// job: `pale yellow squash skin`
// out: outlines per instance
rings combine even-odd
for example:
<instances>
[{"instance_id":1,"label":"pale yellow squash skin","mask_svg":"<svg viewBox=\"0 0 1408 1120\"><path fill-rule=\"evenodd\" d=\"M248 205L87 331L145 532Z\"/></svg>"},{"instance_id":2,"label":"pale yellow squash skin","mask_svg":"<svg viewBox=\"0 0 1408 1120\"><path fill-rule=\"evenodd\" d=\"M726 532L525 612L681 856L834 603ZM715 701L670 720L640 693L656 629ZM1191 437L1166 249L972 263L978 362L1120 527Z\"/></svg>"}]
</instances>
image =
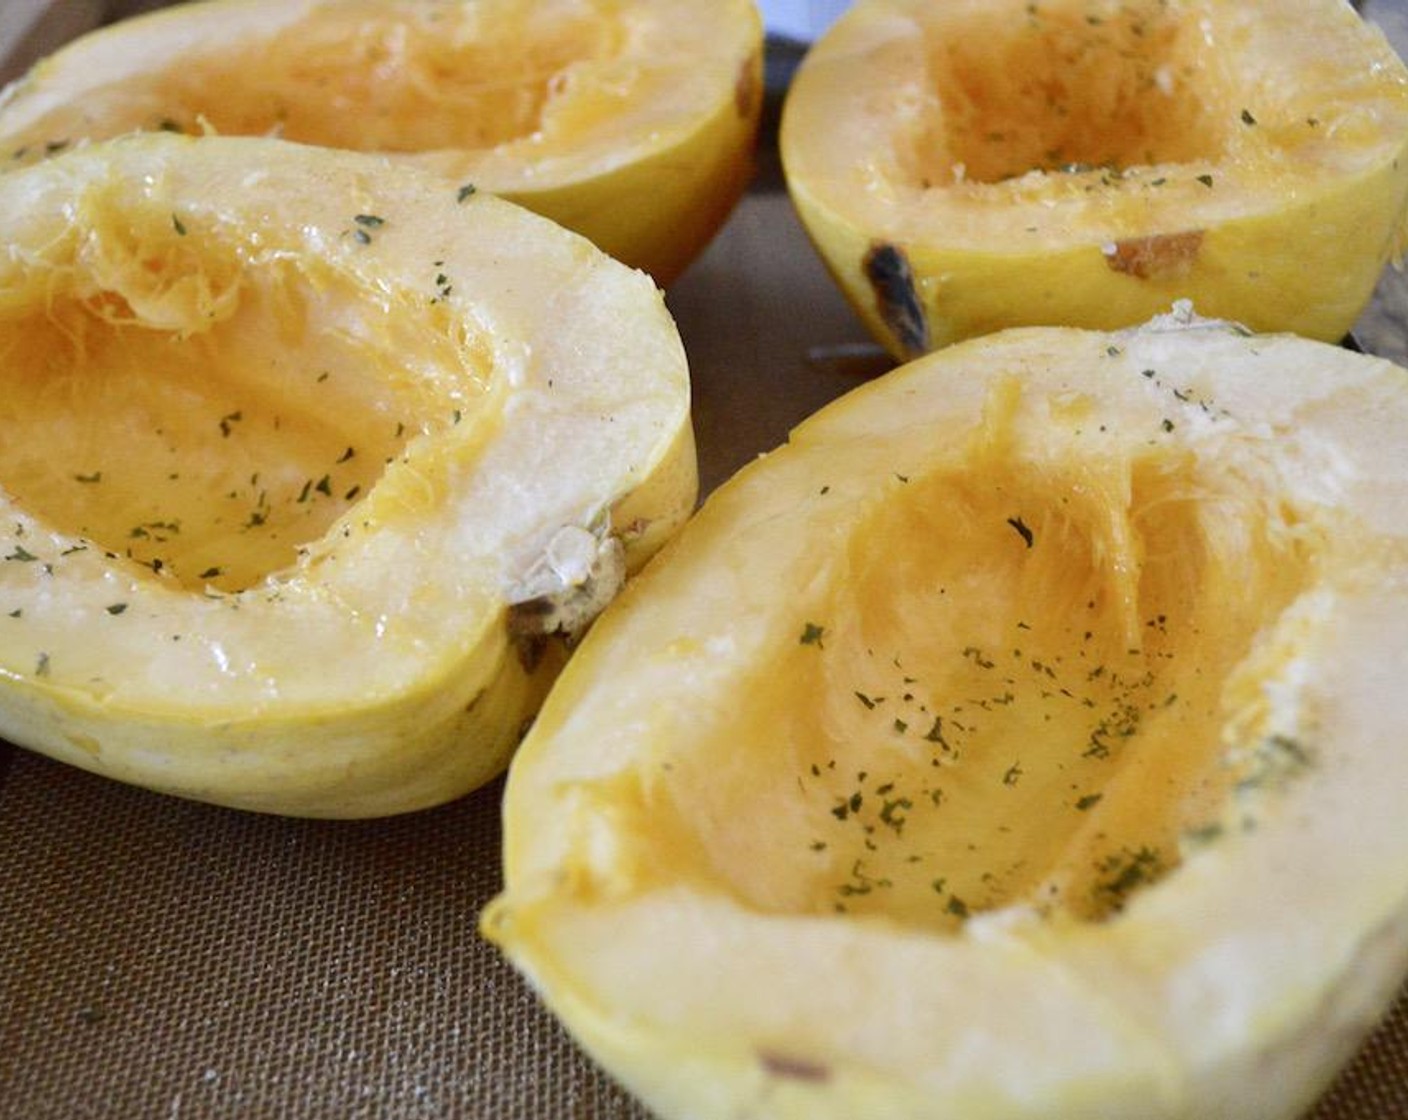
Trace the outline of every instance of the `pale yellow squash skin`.
<instances>
[{"instance_id":1,"label":"pale yellow squash skin","mask_svg":"<svg viewBox=\"0 0 1408 1120\"><path fill-rule=\"evenodd\" d=\"M1338 341L1361 314L1386 263L1401 250L1408 191L1408 73L1378 29L1364 23L1345 0L1137 0L1047 0L1031 5L1022 0L858 0L803 61L784 110L780 145L792 198L823 259L872 332L898 358L1013 325L1049 324L1108 329L1142 322L1180 297L1254 328ZM892 255L877 267L871 254L879 247Z\"/></svg>"},{"instance_id":2,"label":"pale yellow squash skin","mask_svg":"<svg viewBox=\"0 0 1408 1120\"><path fill-rule=\"evenodd\" d=\"M1401 669L1408 657L1408 370L1292 336L1260 336L1179 315L1121 334L1030 327L951 347L867 384L801 425L787 444L730 480L602 618L572 660L511 766L505 801L505 891L484 914L483 927L590 1053L662 1117L917 1120L1290 1120L1305 1111L1393 997L1408 969L1408 760Z\"/></svg>"},{"instance_id":3,"label":"pale yellow squash skin","mask_svg":"<svg viewBox=\"0 0 1408 1120\"><path fill-rule=\"evenodd\" d=\"M0 98L0 153L12 164L29 162L58 147L139 129L277 136L299 142L387 154L520 203L581 233L610 254L668 284L697 256L726 218L748 182L762 101L762 28L752 0L208 0L181 4L98 30L37 64Z\"/></svg>"},{"instance_id":4,"label":"pale yellow squash skin","mask_svg":"<svg viewBox=\"0 0 1408 1120\"><path fill-rule=\"evenodd\" d=\"M0 177L0 427L0 736L91 771L172 794L259 811L335 818L409 811L455 798L499 773L563 660L561 642L531 632L554 628L515 602L559 599L596 586L608 598L619 570L590 568L599 553L634 570L689 516L697 492L686 358L658 287L557 225L489 195L461 196L452 182L379 158L270 140L139 135L89 146Z\"/></svg>"}]
</instances>

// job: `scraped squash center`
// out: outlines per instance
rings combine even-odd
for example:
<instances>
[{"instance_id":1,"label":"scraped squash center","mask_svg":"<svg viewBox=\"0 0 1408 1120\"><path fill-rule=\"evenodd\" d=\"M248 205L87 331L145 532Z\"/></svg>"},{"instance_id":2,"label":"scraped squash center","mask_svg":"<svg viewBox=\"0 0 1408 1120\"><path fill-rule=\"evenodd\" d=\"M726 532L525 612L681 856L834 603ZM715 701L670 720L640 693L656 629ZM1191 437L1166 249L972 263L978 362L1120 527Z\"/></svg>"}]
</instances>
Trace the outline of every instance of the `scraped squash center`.
<instances>
[{"instance_id":1,"label":"scraped squash center","mask_svg":"<svg viewBox=\"0 0 1408 1120\"><path fill-rule=\"evenodd\" d=\"M0 487L43 524L146 567L188 589L241 590L294 563L302 546L322 536L364 497L411 438L457 424L476 406L490 361L484 347L424 294L372 293L350 277L272 257L261 265L165 210L98 225L75 237L75 258L61 266L37 265L5 292L0 343Z\"/></svg>"},{"instance_id":2,"label":"scraped squash center","mask_svg":"<svg viewBox=\"0 0 1408 1120\"><path fill-rule=\"evenodd\" d=\"M1132 475L1105 467L1024 474L996 465L895 482L893 498L863 524L824 594L803 606L757 693L735 697L728 728L671 769L670 800L684 820L678 840L707 864L699 870L758 907L791 912L875 914L926 928L953 928L975 913L1016 904L1098 921L1177 866L1183 845L1219 820L1236 779L1223 758L1224 686L1261 629L1307 586L1308 560L1283 511L1264 510L1242 485L1205 476L1173 451L1134 464Z\"/></svg>"},{"instance_id":3,"label":"scraped squash center","mask_svg":"<svg viewBox=\"0 0 1408 1120\"><path fill-rule=\"evenodd\" d=\"M361 151L413 152L449 148L488 148L534 135L550 101L571 91L573 66L603 56L611 40L611 21L577 12L525 29L522 16L448 5L374 5L329 5L270 40L228 43L193 64L191 58L172 58L169 68L125 82L120 94L125 105L151 103L142 128L166 127L197 133L208 127L227 135L276 135L290 140Z\"/></svg>"},{"instance_id":4,"label":"scraped squash center","mask_svg":"<svg viewBox=\"0 0 1408 1120\"><path fill-rule=\"evenodd\" d=\"M994 5L995 10L935 14L928 63L936 114L914 157L914 173L927 185L944 185L957 179L990 184L1038 170L1125 169L1132 166L1216 158L1224 144L1221 126L1208 112L1218 79L1211 52L1196 25L1168 5L1154 2L1114 4L1047 0L1013 14L1014 4Z\"/></svg>"}]
</instances>

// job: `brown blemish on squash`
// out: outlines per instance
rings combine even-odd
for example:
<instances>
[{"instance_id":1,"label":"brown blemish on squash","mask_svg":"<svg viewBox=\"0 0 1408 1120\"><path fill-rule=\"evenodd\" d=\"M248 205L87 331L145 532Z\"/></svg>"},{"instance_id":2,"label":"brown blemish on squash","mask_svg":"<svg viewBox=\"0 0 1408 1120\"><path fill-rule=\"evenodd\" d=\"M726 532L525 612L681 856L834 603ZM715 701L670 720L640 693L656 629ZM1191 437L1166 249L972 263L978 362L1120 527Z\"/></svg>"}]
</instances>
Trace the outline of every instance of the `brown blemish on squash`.
<instances>
[{"instance_id":1,"label":"brown blemish on squash","mask_svg":"<svg viewBox=\"0 0 1408 1120\"><path fill-rule=\"evenodd\" d=\"M1186 275L1196 261L1204 238L1204 230L1192 230L1181 232L1120 240L1104 247L1103 251L1108 267L1114 271L1147 280L1175 279Z\"/></svg>"},{"instance_id":2,"label":"brown blemish on squash","mask_svg":"<svg viewBox=\"0 0 1408 1120\"><path fill-rule=\"evenodd\" d=\"M740 68L735 81L734 90L735 107L740 118L747 120L752 118L759 112L762 94L762 88L759 75L761 69L758 55L755 53L745 60Z\"/></svg>"},{"instance_id":3,"label":"brown blemish on squash","mask_svg":"<svg viewBox=\"0 0 1408 1120\"><path fill-rule=\"evenodd\" d=\"M908 257L902 248L891 243L878 241L871 244L862 261L862 271L875 294L877 310L882 320L905 355L910 358L918 357L930 350L930 334L926 317Z\"/></svg>"},{"instance_id":4,"label":"brown blemish on squash","mask_svg":"<svg viewBox=\"0 0 1408 1120\"><path fill-rule=\"evenodd\" d=\"M828 1065L811 1060L764 1050L757 1055L764 1070L771 1076L814 1084L824 1084L830 1080L832 1071Z\"/></svg>"},{"instance_id":5,"label":"brown blemish on squash","mask_svg":"<svg viewBox=\"0 0 1408 1120\"><path fill-rule=\"evenodd\" d=\"M546 635L515 635L514 644L520 667L526 675L532 676L542 664L547 650L548 640Z\"/></svg>"}]
</instances>

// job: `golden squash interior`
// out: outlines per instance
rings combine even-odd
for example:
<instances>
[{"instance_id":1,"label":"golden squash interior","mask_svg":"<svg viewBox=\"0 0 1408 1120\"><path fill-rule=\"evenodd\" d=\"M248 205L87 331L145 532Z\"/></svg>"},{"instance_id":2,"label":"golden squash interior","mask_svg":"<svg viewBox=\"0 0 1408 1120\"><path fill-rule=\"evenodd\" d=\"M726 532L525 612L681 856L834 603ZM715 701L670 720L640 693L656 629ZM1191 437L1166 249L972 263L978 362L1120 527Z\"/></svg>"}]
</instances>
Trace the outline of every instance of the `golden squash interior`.
<instances>
[{"instance_id":1,"label":"golden squash interior","mask_svg":"<svg viewBox=\"0 0 1408 1120\"><path fill-rule=\"evenodd\" d=\"M136 129L166 129L198 134L209 130L228 135L271 135L298 142L362 151L399 153L487 149L531 137L543 130L546 112L570 102L574 114L609 111L620 99L611 86L629 77L594 72L594 64L609 65L625 40L624 28L608 4L555 4L540 12L520 3L453 5L355 0L351 3L325 4L272 34L244 35L195 46L58 109L29 127L19 145L27 154L80 137Z\"/></svg>"},{"instance_id":2,"label":"golden squash interior","mask_svg":"<svg viewBox=\"0 0 1408 1120\"><path fill-rule=\"evenodd\" d=\"M1014 13L1015 4L938 6L925 19L925 72L928 78L926 124L913 148L901 152L914 179L925 185L946 185L958 179L989 184L1034 171L1061 171L1217 160L1225 150L1227 123L1222 105L1227 84L1219 55L1198 23L1177 5L1163 3L1074 3L1046 0Z\"/></svg>"},{"instance_id":3,"label":"golden squash interior","mask_svg":"<svg viewBox=\"0 0 1408 1120\"><path fill-rule=\"evenodd\" d=\"M277 243L244 239L200 218L155 205L117 207L99 190L90 195L70 236L8 271L0 289L0 484L24 509L49 527L148 568L188 589L241 590L294 563L300 549L322 536L372 489L386 466L415 437L469 419L483 402L491 365L486 342L467 333L464 316L451 316L435 295L452 284L427 264L426 293L378 287L308 253L281 252ZM376 215L350 216L341 237L369 239L378 235Z\"/></svg>"},{"instance_id":4,"label":"golden squash interior","mask_svg":"<svg viewBox=\"0 0 1408 1120\"><path fill-rule=\"evenodd\" d=\"M1265 629L1312 584L1321 539L1280 503L1265 499L1270 484L1200 467L1191 451L1155 441L1131 462L1082 458L1022 463L985 453L922 477L900 478L849 532L820 590L796 592L795 625L769 650L765 678L719 705L706 726L673 728L682 745L642 787L644 865L711 883L753 908L782 913L876 915L924 929L952 929L981 911L1018 905L1079 920L1098 920L1122 909L1132 893L1176 868L1187 844L1204 842L1239 813L1239 787L1260 776L1258 760L1229 763L1223 730L1255 708L1260 693L1248 667ZM1297 743L1270 744L1294 755Z\"/></svg>"},{"instance_id":5,"label":"golden squash interior","mask_svg":"<svg viewBox=\"0 0 1408 1120\"><path fill-rule=\"evenodd\" d=\"M1154 0L959 0L942 6L899 0L852 13L816 51L818 77L804 75L802 100L818 100L818 116L793 129L791 163L832 167L842 181L897 189L901 196L953 193L964 200L1101 196L1118 187L1157 207L1166 195L1182 193L1205 204L1231 181L1243 192L1292 174L1313 178L1345 173L1347 156L1366 155L1385 138L1402 103L1401 70L1372 60L1393 55L1357 17L1327 3L1298 14L1280 5ZM843 155L817 149L833 129L867 150Z\"/></svg>"}]
</instances>

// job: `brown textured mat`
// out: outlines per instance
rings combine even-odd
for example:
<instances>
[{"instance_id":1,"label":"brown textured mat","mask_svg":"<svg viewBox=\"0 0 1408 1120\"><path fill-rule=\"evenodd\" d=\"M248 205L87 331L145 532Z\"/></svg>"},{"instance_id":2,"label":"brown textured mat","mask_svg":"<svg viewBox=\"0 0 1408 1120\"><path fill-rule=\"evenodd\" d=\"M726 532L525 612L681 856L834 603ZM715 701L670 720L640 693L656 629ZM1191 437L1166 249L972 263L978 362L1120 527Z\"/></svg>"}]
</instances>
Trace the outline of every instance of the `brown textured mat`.
<instances>
[{"instance_id":1,"label":"brown textured mat","mask_svg":"<svg viewBox=\"0 0 1408 1120\"><path fill-rule=\"evenodd\" d=\"M498 885L498 784L448 807L388 821L331 823L287 820L235 813L122 788L6 747L0 749L0 1116L21 1120L194 1117L542 1120L561 1118L644 1120L648 1115L592 1068L474 929L475 915ZM1312 1120L1399 1120L1408 1116L1408 999L1404 999L1319 1107Z\"/></svg>"},{"instance_id":2,"label":"brown textured mat","mask_svg":"<svg viewBox=\"0 0 1408 1120\"><path fill-rule=\"evenodd\" d=\"M475 914L498 885L497 785L445 809L387 821L347 823L294 821L235 813L124 789L15 751L0 788L0 930L0 1111L6 1118L155 1117L643 1117L623 1095L595 1074L475 931Z\"/></svg>"}]
</instances>

